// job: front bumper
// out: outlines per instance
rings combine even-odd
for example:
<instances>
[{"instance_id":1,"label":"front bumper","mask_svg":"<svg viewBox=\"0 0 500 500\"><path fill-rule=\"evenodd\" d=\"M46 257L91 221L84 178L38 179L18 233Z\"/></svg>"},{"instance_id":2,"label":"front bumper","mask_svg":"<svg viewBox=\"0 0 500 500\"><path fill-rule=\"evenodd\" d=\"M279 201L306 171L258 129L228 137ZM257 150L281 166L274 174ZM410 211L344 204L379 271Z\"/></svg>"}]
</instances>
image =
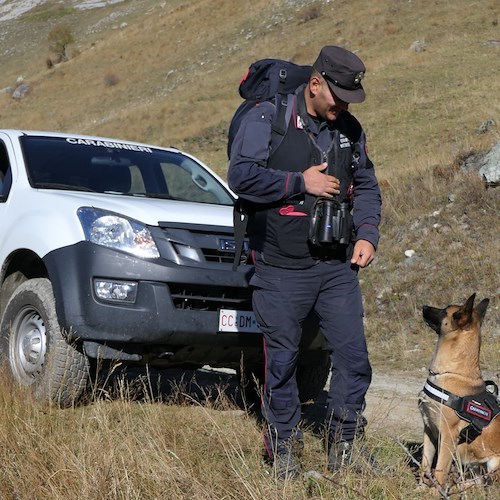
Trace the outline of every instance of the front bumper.
<instances>
[{"instance_id":1,"label":"front bumper","mask_svg":"<svg viewBox=\"0 0 500 500\"><path fill-rule=\"evenodd\" d=\"M152 357L167 360L186 358L195 363L206 362L209 357L221 358L221 362L240 356L242 349L261 351L262 339L259 333L218 333L218 310L222 308L251 310L251 292L248 283L254 268L250 266L239 266L238 270L233 272L230 264L219 264L213 268L181 266L162 258L149 261L87 242L80 243L51 252L44 259L53 287L60 326L74 338L83 341L88 355L125 359L128 352L136 360ZM136 302L132 304L110 303L96 297L93 284L95 278L138 282ZM193 350L195 345L201 356L187 352L181 356L176 355L185 347Z\"/></svg>"}]
</instances>

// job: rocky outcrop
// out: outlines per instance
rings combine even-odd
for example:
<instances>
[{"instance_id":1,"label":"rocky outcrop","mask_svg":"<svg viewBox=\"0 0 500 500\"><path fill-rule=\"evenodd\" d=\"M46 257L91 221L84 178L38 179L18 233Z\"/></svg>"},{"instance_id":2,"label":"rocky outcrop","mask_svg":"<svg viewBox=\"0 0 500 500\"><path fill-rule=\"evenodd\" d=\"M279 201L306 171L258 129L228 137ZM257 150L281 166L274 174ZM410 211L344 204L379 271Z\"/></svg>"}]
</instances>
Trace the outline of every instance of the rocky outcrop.
<instances>
[{"instance_id":1,"label":"rocky outcrop","mask_svg":"<svg viewBox=\"0 0 500 500\"><path fill-rule=\"evenodd\" d=\"M462 165L462 170L467 171L476 171L478 174L484 181L487 185L492 187L500 185L500 142L497 142L488 152L477 153L466 158Z\"/></svg>"}]
</instances>

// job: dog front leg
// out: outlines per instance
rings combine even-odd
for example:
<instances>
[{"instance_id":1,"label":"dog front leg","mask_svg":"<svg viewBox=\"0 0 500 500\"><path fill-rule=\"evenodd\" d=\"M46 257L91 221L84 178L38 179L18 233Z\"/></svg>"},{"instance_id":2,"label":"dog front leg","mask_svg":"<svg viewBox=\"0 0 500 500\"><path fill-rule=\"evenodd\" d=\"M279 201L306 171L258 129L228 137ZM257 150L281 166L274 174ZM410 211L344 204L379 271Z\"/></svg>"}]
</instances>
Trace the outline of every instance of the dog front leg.
<instances>
[{"instance_id":1,"label":"dog front leg","mask_svg":"<svg viewBox=\"0 0 500 500\"><path fill-rule=\"evenodd\" d=\"M446 485L454 454L456 450L458 441L458 436L453 432L443 432L440 437L440 441L438 445L438 453L435 471L435 478L440 487L444 488Z\"/></svg>"},{"instance_id":2,"label":"dog front leg","mask_svg":"<svg viewBox=\"0 0 500 500\"><path fill-rule=\"evenodd\" d=\"M420 469L420 484L424 484L429 486L432 484L432 480L431 471L432 465L436 451L436 443L428 431L424 431L423 442L423 451Z\"/></svg>"}]
</instances>

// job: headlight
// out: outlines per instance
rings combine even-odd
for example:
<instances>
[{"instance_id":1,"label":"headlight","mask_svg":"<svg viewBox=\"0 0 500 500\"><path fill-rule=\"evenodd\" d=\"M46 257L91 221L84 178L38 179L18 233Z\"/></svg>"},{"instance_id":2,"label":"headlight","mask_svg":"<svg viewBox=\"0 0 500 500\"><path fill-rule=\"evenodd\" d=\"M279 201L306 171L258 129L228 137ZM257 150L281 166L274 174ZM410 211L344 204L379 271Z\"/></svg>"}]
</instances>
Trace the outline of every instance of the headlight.
<instances>
[{"instance_id":1,"label":"headlight","mask_svg":"<svg viewBox=\"0 0 500 500\"><path fill-rule=\"evenodd\" d=\"M137 221L123 217L119 215L95 208L87 207L80 207L77 212L85 234L86 240L96 244L130 253L141 258L156 258L161 257L159 253L154 240L148 228L143 224Z\"/></svg>"}]
</instances>

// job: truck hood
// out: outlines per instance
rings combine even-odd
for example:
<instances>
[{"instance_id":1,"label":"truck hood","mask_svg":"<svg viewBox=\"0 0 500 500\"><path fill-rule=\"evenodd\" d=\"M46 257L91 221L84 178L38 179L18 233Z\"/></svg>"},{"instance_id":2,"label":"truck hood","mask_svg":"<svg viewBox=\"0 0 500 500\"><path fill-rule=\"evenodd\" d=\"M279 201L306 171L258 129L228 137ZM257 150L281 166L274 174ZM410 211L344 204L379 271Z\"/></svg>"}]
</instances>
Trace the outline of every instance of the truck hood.
<instances>
[{"instance_id":1,"label":"truck hood","mask_svg":"<svg viewBox=\"0 0 500 500\"><path fill-rule=\"evenodd\" d=\"M229 206L170 200L146 198L115 194L68 192L70 191L37 190L40 203L44 206L43 200L46 196L48 202L53 203L54 199L54 193L57 192L58 205L63 204L66 209L73 207L75 211L80 207L88 206L117 213L149 225L157 226L161 222L171 222L233 227L233 207Z\"/></svg>"}]
</instances>

